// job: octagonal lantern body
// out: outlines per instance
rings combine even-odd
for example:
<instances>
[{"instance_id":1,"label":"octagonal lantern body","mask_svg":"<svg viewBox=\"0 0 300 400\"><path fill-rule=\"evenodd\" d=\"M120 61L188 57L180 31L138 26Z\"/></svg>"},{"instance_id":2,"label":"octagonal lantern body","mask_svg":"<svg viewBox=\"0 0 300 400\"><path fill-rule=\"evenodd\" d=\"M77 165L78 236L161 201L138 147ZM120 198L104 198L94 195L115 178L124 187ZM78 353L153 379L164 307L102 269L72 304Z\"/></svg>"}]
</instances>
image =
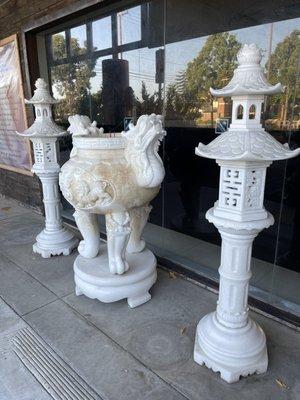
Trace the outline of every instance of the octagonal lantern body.
<instances>
[{"instance_id":1,"label":"octagonal lantern body","mask_svg":"<svg viewBox=\"0 0 300 400\"><path fill-rule=\"evenodd\" d=\"M264 196L266 169L270 164L269 162L263 162L231 161L217 160L220 168L219 199L214 210L214 214L219 217L228 218L237 221L248 221L259 220L267 217L267 212L263 206Z\"/></svg>"},{"instance_id":2,"label":"octagonal lantern body","mask_svg":"<svg viewBox=\"0 0 300 400\"><path fill-rule=\"evenodd\" d=\"M59 151L59 144L56 137L33 137L29 139L33 142L34 158L35 162L33 166L33 171L38 174L39 172L48 171L52 171L54 172L59 170L59 161L58 157Z\"/></svg>"}]
</instances>

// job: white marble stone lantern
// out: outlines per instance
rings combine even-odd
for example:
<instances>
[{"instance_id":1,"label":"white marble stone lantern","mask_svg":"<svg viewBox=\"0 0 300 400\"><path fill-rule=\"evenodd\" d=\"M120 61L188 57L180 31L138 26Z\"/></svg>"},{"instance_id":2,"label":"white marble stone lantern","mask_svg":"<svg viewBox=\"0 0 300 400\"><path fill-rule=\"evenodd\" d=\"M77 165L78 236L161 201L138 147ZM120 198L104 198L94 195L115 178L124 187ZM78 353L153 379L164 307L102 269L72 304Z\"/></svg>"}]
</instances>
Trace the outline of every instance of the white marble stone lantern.
<instances>
[{"instance_id":1,"label":"white marble stone lantern","mask_svg":"<svg viewBox=\"0 0 300 400\"><path fill-rule=\"evenodd\" d=\"M216 311L203 317L198 324L195 343L194 356L195 361L221 373L221 377L229 383L238 381L240 377L255 373L262 373L267 370L268 360L265 334L258 324L248 316L248 288L251 275L251 255L253 241L260 231L272 225L274 220L271 214L266 211L263 204L266 172L267 167L274 161L294 157L300 153L300 149L291 151L287 145L282 145L263 129L260 122L261 112L264 96L278 93L283 90L281 84L271 86L265 79L261 65L261 53L254 43L242 47L238 54L238 66L232 79L227 86L219 90L211 89L212 95L218 97L232 97L232 122L229 130L207 145L200 143L196 150L197 155L216 160L220 167L219 199L207 213L206 218L217 227L222 238L219 297Z\"/></svg>"},{"instance_id":2,"label":"white marble stone lantern","mask_svg":"<svg viewBox=\"0 0 300 400\"><path fill-rule=\"evenodd\" d=\"M25 100L26 104L34 104L36 119L31 127L19 134L28 138L33 142L34 158L35 162L33 166L32 171L37 174L42 183L43 191L43 199L45 210L45 229L36 237L36 242L33 246L33 251L40 254L46 259L52 255L68 255L77 245L77 240L71 232L62 225L60 196L58 188L58 177L60 169L58 161L58 138L67 134L64 130L55 123L52 117L52 105L58 102L49 93L46 82L40 78L35 83L36 89L33 96L30 100Z\"/></svg>"}]
</instances>

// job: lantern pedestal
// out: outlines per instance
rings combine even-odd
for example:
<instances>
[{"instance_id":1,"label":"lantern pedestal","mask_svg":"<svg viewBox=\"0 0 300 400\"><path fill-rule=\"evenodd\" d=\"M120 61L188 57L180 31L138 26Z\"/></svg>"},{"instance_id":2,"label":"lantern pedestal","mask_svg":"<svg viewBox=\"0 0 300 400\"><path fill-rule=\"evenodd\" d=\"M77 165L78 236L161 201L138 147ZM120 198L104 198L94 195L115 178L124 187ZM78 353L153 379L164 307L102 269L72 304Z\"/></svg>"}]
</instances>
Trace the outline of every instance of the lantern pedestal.
<instances>
[{"instance_id":1,"label":"lantern pedestal","mask_svg":"<svg viewBox=\"0 0 300 400\"><path fill-rule=\"evenodd\" d=\"M39 254L44 258L48 258L52 256L59 255L68 255L78 246L78 241L70 231L63 227L54 231L49 231L45 228L43 231L38 234L36 238L36 242L33 246L33 252Z\"/></svg>"},{"instance_id":2,"label":"lantern pedestal","mask_svg":"<svg viewBox=\"0 0 300 400\"><path fill-rule=\"evenodd\" d=\"M248 323L242 328L233 328L227 327L218 322L217 312L205 316L199 323L197 329L194 352L194 359L198 364L206 366L216 372L220 372L221 378L229 383L237 382L241 376L245 376L256 373L258 374L266 372L268 364L268 359L265 334L262 330L252 319L248 318Z\"/></svg>"},{"instance_id":3,"label":"lantern pedestal","mask_svg":"<svg viewBox=\"0 0 300 400\"><path fill-rule=\"evenodd\" d=\"M74 273L76 288L76 294L79 295L83 294L88 297L106 303L114 302L126 298L129 306L134 308L152 299L149 291L155 282L157 277L156 266L156 260L152 252L146 249L139 253L132 254L126 253L126 260L129 265L129 269L125 274L117 275L111 274L109 267L109 263L107 251L107 245L101 245L99 254L97 257L89 259L81 256L77 257L74 263Z\"/></svg>"},{"instance_id":4,"label":"lantern pedestal","mask_svg":"<svg viewBox=\"0 0 300 400\"><path fill-rule=\"evenodd\" d=\"M248 315L248 290L251 273L250 265L253 241L261 230L268 227L274 223L273 216L267 212L267 218L255 221L242 222L227 219L215 215L218 205L211 209L206 214L207 219L217 227L222 238L221 263L219 270L220 278L219 298L216 311L205 316L198 324L194 352L194 358L197 363L204 364L216 372L220 372L222 379L230 383L238 381L240 376L245 376L255 373L262 373L267 370L268 360L265 335L262 329Z\"/></svg>"},{"instance_id":5,"label":"lantern pedestal","mask_svg":"<svg viewBox=\"0 0 300 400\"><path fill-rule=\"evenodd\" d=\"M78 246L78 241L74 236L72 232L62 226L61 211L61 206L60 197L58 189L58 171L52 172L41 172L33 168L33 170L39 177L42 183L43 193L43 199L45 211L45 228L36 238L36 242L33 246L33 251L39 254L44 258L48 258L55 255L68 255Z\"/></svg>"}]
</instances>

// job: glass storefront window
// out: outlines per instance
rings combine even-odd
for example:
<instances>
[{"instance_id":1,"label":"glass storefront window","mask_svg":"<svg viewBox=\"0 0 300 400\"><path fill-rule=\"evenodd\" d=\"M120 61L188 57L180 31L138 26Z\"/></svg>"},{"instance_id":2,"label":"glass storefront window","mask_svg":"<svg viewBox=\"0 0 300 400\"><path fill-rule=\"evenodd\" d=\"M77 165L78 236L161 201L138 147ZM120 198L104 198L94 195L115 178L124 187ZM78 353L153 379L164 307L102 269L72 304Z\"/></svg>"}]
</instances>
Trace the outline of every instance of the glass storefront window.
<instances>
[{"instance_id":1,"label":"glass storefront window","mask_svg":"<svg viewBox=\"0 0 300 400\"><path fill-rule=\"evenodd\" d=\"M70 29L70 40L71 54L74 56L86 53L87 47L87 46L86 25L82 25L74 28Z\"/></svg>"},{"instance_id":2,"label":"glass storefront window","mask_svg":"<svg viewBox=\"0 0 300 400\"><path fill-rule=\"evenodd\" d=\"M66 58L67 54L66 43L66 35L65 31L63 31L58 33L51 36L52 58L55 60Z\"/></svg>"},{"instance_id":3,"label":"glass storefront window","mask_svg":"<svg viewBox=\"0 0 300 400\"><path fill-rule=\"evenodd\" d=\"M136 7L132 8L117 13L118 33L118 45L121 45L141 40L141 5Z\"/></svg>"},{"instance_id":4,"label":"glass storefront window","mask_svg":"<svg viewBox=\"0 0 300 400\"><path fill-rule=\"evenodd\" d=\"M209 87L221 88L229 81L236 66L236 55L243 43L256 43L263 51L263 66L268 80L274 84L280 81L286 88L285 93L267 98L260 116L253 105L247 110L238 107L237 114L241 119L247 112L252 119L261 117L262 123L270 134L283 143L287 141L292 148L299 147L300 115L299 97L300 45L300 10L282 7L280 0L273 0L272 8L262 4L244 9L240 3L233 9L220 0L216 0L213 7L197 1L187 2L180 0L155 0L126 9L117 9L108 16L86 21L92 31L87 40L83 32L87 32L84 24L80 26L81 33L70 25L66 26L66 32L52 33L53 57L48 59L53 94L62 101L56 108L56 121L65 124L68 115L76 113L85 114L98 121L107 132L122 131L128 119L136 120L141 114L156 112L164 115L167 136L160 150L166 169L166 176L159 195L154 201L150 219L145 231L145 237L150 247L160 256L210 279L217 281L220 256L220 237L215 227L206 221L205 214L218 197L219 168L214 161L194 156L194 150L199 142L208 143L219 134L218 123L226 130L230 122L232 103L227 99L215 99L210 95ZM273 163L268 172L264 205L275 217L275 225L258 235L253 248L253 272L251 295L300 316L299 271L300 216L299 207L300 167L298 159ZM76 58L74 52L67 54L70 47L66 42L69 37L77 41L81 53ZM59 59L68 57L69 63L60 65ZM66 214L72 215L70 207L65 205ZM88 47L92 52L83 52Z\"/></svg>"},{"instance_id":5,"label":"glass storefront window","mask_svg":"<svg viewBox=\"0 0 300 400\"><path fill-rule=\"evenodd\" d=\"M94 50L101 50L105 49L113 47L112 46L112 40L111 21L111 17L109 16L92 22L93 47Z\"/></svg>"}]
</instances>

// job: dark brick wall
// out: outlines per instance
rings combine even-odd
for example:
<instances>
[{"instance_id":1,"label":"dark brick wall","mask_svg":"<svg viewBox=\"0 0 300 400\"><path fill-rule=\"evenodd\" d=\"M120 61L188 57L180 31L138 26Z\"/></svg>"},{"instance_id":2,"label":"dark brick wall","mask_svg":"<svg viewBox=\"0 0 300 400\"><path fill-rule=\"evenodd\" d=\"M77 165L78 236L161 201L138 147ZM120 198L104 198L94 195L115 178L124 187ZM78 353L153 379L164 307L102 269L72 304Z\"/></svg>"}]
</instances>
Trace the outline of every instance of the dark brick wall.
<instances>
[{"instance_id":1,"label":"dark brick wall","mask_svg":"<svg viewBox=\"0 0 300 400\"><path fill-rule=\"evenodd\" d=\"M4 169L0 169L0 193L17 200L24 204L25 204L40 211L43 209L43 205L42 201L40 184L39 179L35 176L29 176L17 173Z\"/></svg>"}]
</instances>

